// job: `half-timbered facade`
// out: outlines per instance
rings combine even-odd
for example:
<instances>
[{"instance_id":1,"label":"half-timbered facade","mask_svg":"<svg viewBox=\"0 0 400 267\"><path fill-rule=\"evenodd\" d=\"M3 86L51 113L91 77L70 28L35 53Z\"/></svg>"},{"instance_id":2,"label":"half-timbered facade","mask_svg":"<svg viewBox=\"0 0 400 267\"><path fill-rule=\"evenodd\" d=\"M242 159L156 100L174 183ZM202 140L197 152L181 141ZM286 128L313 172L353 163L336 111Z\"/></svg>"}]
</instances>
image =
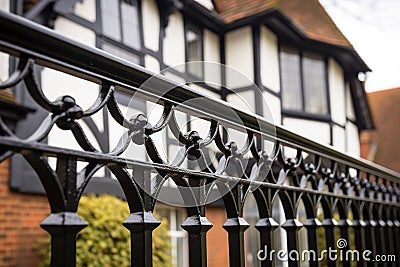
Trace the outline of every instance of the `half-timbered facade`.
<instances>
[{"instance_id":1,"label":"half-timbered facade","mask_svg":"<svg viewBox=\"0 0 400 267\"><path fill-rule=\"evenodd\" d=\"M10 1L1 1L1 10L23 16L77 42L102 50L155 72L166 70L162 74L182 84L188 83L205 94L221 99L265 117L272 116L273 122L306 137L331 146L355 156L359 156L359 131L373 128L362 82L358 79L360 73L371 71L316 0L299 1L279 0L273 1L197 0L66 0ZM47 97L52 100L67 90L83 108L88 108L96 97L88 87L98 91L98 84L75 78L48 68L37 70L39 80ZM107 151L117 143L120 133L115 122L106 111L84 120L86 129L92 133L89 137L99 150ZM39 180L22 158L17 156L12 159L9 185L11 189L20 193L40 194L44 191ZM176 266L187 266L186 254L177 251L185 251L185 233L177 226L184 220L183 209L160 206L160 213L170 219L174 254ZM109 171L105 169L99 171L86 189L91 192L116 194L123 197L123 192ZM148 114L156 107L144 100L132 99L120 91L116 96L122 111ZM46 115L38 110L29 114L26 120L16 125L16 133L27 137ZM68 136L61 130L53 129L45 142L63 147L77 146L72 135ZM178 144L173 142L168 131L158 138L167 156L177 154ZM34 110L37 106L24 89L16 87L14 92L17 102ZM215 68L205 63L181 65L193 61L225 64L243 74L248 80L238 80L223 68ZM0 60L0 77L7 77L17 63L2 54ZM145 151L135 150L135 158L148 160ZM181 113L182 127L189 130L191 125L184 123L191 118ZM247 259L250 263L255 254L253 250ZM209 208L218 211L218 203ZM253 215L249 206L249 219ZM253 83L261 90L254 90ZM245 100L245 106L239 97Z\"/></svg>"}]
</instances>

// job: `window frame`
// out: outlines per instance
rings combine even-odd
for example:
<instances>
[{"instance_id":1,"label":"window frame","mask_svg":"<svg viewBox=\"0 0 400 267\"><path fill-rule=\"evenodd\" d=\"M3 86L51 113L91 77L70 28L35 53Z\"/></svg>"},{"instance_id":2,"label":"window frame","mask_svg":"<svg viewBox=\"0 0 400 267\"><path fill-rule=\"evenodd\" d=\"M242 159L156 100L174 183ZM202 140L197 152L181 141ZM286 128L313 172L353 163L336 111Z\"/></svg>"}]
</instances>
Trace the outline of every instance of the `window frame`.
<instances>
[{"instance_id":1,"label":"window frame","mask_svg":"<svg viewBox=\"0 0 400 267\"><path fill-rule=\"evenodd\" d=\"M98 29L96 32L96 47L102 49L103 44L106 43L120 49L125 51L125 52L133 54L133 56L137 56L139 60L139 65L144 66L144 59L145 53L143 28L142 5L141 0L107 0L110 1L118 1L119 5L119 12L121 12L121 2L126 2L135 1L138 12L138 22L140 41L138 49L128 45L123 42L123 38L122 17L120 13L119 20L121 39L120 41L116 40L111 37L107 36L103 31L103 19L101 9L102 11L102 0L96 0L96 21Z\"/></svg>"},{"instance_id":2,"label":"window frame","mask_svg":"<svg viewBox=\"0 0 400 267\"><path fill-rule=\"evenodd\" d=\"M307 50L299 48L289 45L280 43L278 49L280 85L281 91L281 106L282 114L287 116L305 118L320 121L331 122L331 116L329 78L329 72L328 57L322 53ZM326 103L326 113L317 113L311 112L306 110L306 95L304 67L304 58L313 58L313 56L320 57L321 61L324 65L323 70L324 75L323 80L325 86L324 90ZM288 108L283 105L283 97L285 93L283 86L283 79L282 64L281 54L286 50L293 51L292 53L298 56L299 60L299 68L301 103L301 109L292 109ZM307 54L313 55L311 57L307 57Z\"/></svg>"}]
</instances>

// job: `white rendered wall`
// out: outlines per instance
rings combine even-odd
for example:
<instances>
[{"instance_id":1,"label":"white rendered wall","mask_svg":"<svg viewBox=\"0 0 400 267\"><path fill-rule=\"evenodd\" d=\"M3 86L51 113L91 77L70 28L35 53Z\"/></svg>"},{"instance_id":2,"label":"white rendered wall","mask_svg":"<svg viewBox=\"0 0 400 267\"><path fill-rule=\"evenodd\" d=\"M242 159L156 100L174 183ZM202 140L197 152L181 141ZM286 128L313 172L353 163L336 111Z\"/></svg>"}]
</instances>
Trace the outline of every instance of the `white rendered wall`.
<instances>
[{"instance_id":1,"label":"white rendered wall","mask_svg":"<svg viewBox=\"0 0 400 267\"><path fill-rule=\"evenodd\" d=\"M85 0L83 1L77 1L74 8L74 14L87 20L91 22L95 22L96 20L96 0Z\"/></svg>"},{"instance_id":2,"label":"white rendered wall","mask_svg":"<svg viewBox=\"0 0 400 267\"><path fill-rule=\"evenodd\" d=\"M347 118L354 121L356 120L356 117L353 103L352 98L351 92L350 91L350 87L348 83L346 83L346 110Z\"/></svg>"},{"instance_id":3,"label":"white rendered wall","mask_svg":"<svg viewBox=\"0 0 400 267\"><path fill-rule=\"evenodd\" d=\"M345 88L345 95L346 115L349 120L352 120L346 122L346 151L351 154L355 156L359 156L360 154L360 144L358 128L352 121L356 121L356 116L349 85L350 84L346 83Z\"/></svg>"},{"instance_id":4,"label":"white rendered wall","mask_svg":"<svg viewBox=\"0 0 400 267\"><path fill-rule=\"evenodd\" d=\"M142 7L143 29L143 35L144 43L145 47L150 49L154 51L159 51L159 43L160 23L160 19L157 5L154 0L147 0L142 2Z\"/></svg>"},{"instance_id":5,"label":"white rendered wall","mask_svg":"<svg viewBox=\"0 0 400 267\"><path fill-rule=\"evenodd\" d=\"M1 0L0 3L0 10L2 11L9 12L10 10L9 0Z\"/></svg>"},{"instance_id":6,"label":"white rendered wall","mask_svg":"<svg viewBox=\"0 0 400 267\"><path fill-rule=\"evenodd\" d=\"M264 91L263 94L263 113L264 117L268 120L272 118L274 124L279 125L281 124L281 102L280 98L275 96L270 93Z\"/></svg>"},{"instance_id":7,"label":"white rendered wall","mask_svg":"<svg viewBox=\"0 0 400 267\"><path fill-rule=\"evenodd\" d=\"M234 68L245 76L241 77L237 72L232 72L228 71L226 75L227 81L227 86L231 89L247 86L251 85L254 78L254 70L253 49L253 45L252 30L250 26L246 26L233 31L227 33L225 37L225 46L226 64L229 66Z\"/></svg>"},{"instance_id":8,"label":"white rendered wall","mask_svg":"<svg viewBox=\"0 0 400 267\"><path fill-rule=\"evenodd\" d=\"M252 90L248 90L243 92L231 94L230 93L227 97L227 102L235 107L238 107L251 114L255 113L255 92Z\"/></svg>"},{"instance_id":9,"label":"white rendered wall","mask_svg":"<svg viewBox=\"0 0 400 267\"><path fill-rule=\"evenodd\" d=\"M61 96L66 95L72 96L76 101L78 105L85 109L89 108L95 102L99 88L97 84L62 73L48 68L45 68L41 73L41 82L43 90L46 96L52 101ZM59 16L55 22L54 30L58 33L89 46L95 47L95 42L96 38L94 32L69 20ZM70 131L64 131L55 126L49 135L48 144L80 150L80 148ZM94 15L95 17L95 7L92 0L86 0L82 3L75 5L75 12L77 15L81 14L87 19ZM79 121L88 137L89 141L98 149L100 148L96 140L83 121ZM97 113L91 117L99 130L103 131L103 117L101 113Z\"/></svg>"},{"instance_id":10,"label":"white rendered wall","mask_svg":"<svg viewBox=\"0 0 400 267\"><path fill-rule=\"evenodd\" d=\"M146 68L154 72L159 73L160 71L160 65L157 59L149 55L145 55L144 58L144 64L145 68Z\"/></svg>"},{"instance_id":11,"label":"white rendered wall","mask_svg":"<svg viewBox=\"0 0 400 267\"><path fill-rule=\"evenodd\" d=\"M0 53L0 82L4 81L8 78L9 74L9 58L8 54L1 52Z\"/></svg>"},{"instance_id":12,"label":"white rendered wall","mask_svg":"<svg viewBox=\"0 0 400 267\"><path fill-rule=\"evenodd\" d=\"M207 89L202 86L196 85L198 84L189 84L190 87L194 89L203 93L209 97L213 97L219 99L221 99L221 95Z\"/></svg>"},{"instance_id":13,"label":"white rendered wall","mask_svg":"<svg viewBox=\"0 0 400 267\"><path fill-rule=\"evenodd\" d=\"M333 140L333 146L334 146L340 150L342 151L346 151L346 133L345 129L339 126L335 125L334 124L332 128Z\"/></svg>"},{"instance_id":14,"label":"white rendered wall","mask_svg":"<svg viewBox=\"0 0 400 267\"><path fill-rule=\"evenodd\" d=\"M9 58L8 54L0 52L0 82L5 80L8 78L9 74ZM0 0L0 10L5 12L9 12L9 1L7 0Z\"/></svg>"},{"instance_id":15,"label":"white rendered wall","mask_svg":"<svg viewBox=\"0 0 400 267\"><path fill-rule=\"evenodd\" d=\"M185 56L184 33L184 25L182 15L178 12L174 12L176 13L170 15L169 20L168 27L164 30L166 35L164 39L163 50L163 59L165 64L169 66L174 66L185 62Z\"/></svg>"},{"instance_id":16,"label":"white rendered wall","mask_svg":"<svg viewBox=\"0 0 400 267\"><path fill-rule=\"evenodd\" d=\"M360 146L359 135L357 126L353 123L348 121L346 124L346 135L347 141L346 139L347 147L347 152L355 156L359 156L360 154Z\"/></svg>"},{"instance_id":17,"label":"white rendered wall","mask_svg":"<svg viewBox=\"0 0 400 267\"><path fill-rule=\"evenodd\" d=\"M209 10L214 10L214 6L211 0L195 0L195 1Z\"/></svg>"},{"instance_id":18,"label":"white rendered wall","mask_svg":"<svg viewBox=\"0 0 400 267\"><path fill-rule=\"evenodd\" d=\"M70 38L78 42L83 43L89 46L95 47L95 43L96 37L95 33L91 30L71 21L60 16L56 19L55 23L54 30L58 33L65 36Z\"/></svg>"},{"instance_id":19,"label":"white rendered wall","mask_svg":"<svg viewBox=\"0 0 400 267\"><path fill-rule=\"evenodd\" d=\"M326 144L330 144L330 127L328 123L325 123L308 120L288 118L283 118L283 125L292 131L303 136Z\"/></svg>"},{"instance_id":20,"label":"white rendered wall","mask_svg":"<svg viewBox=\"0 0 400 267\"><path fill-rule=\"evenodd\" d=\"M81 106L84 110L90 107L97 97L98 89L98 85L63 73L50 69L46 68L41 72L42 86L43 92L50 101L53 101L62 96L69 95L73 97L78 105ZM81 150L75 139L70 131L64 131L54 126L48 137L48 143L51 145L73 149ZM96 140L83 121L78 121L83 128L88 137L89 141L94 145L96 149L101 149ZM100 131L103 131L103 118L101 113L97 113L91 117Z\"/></svg>"},{"instance_id":21,"label":"white rendered wall","mask_svg":"<svg viewBox=\"0 0 400 267\"><path fill-rule=\"evenodd\" d=\"M346 122L346 113L345 86L343 69L334 59L330 58L328 67L329 69L329 82L330 102L332 120L337 123L343 126Z\"/></svg>"},{"instance_id":22,"label":"white rendered wall","mask_svg":"<svg viewBox=\"0 0 400 267\"><path fill-rule=\"evenodd\" d=\"M204 61L209 62L220 63L220 41L218 35L209 30L205 29L203 32ZM210 64L205 63L204 76L205 81L207 84L216 88L220 88L221 82L221 70L218 65Z\"/></svg>"},{"instance_id":23,"label":"white rendered wall","mask_svg":"<svg viewBox=\"0 0 400 267\"><path fill-rule=\"evenodd\" d=\"M272 32L265 26L260 26L260 69L261 81L263 85L272 90L276 92L280 91L279 61L278 42L276 35Z\"/></svg>"}]
</instances>

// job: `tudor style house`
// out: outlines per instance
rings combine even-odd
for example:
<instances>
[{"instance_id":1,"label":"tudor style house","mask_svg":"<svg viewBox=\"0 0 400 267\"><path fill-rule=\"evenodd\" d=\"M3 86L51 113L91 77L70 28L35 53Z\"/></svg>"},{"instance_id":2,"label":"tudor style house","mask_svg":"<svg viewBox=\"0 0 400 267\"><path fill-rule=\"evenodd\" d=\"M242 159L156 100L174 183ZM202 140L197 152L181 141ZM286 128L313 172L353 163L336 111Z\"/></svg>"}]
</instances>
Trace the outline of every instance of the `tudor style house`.
<instances>
[{"instance_id":1,"label":"tudor style house","mask_svg":"<svg viewBox=\"0 0 400 267\"><path fill-rule=\"evenodd\" d=\"M289 0L74 0L2 0L0 4L2 10L20 15L51 29L60 34L91 47L98 48L155 72L168 69L162 73L177 82L188 83L204 93L240 106L239 96L246 101L247 108L261 116L272 116L273 122L304 136L329 145L355 156L359 155L359 131L373 128L363 84L358 75L370 70L324 10L317 0L293 1ZM0 185L8 187L0 192L8 192L4 198L15 206L21 205L35 194L36 204L31 204L36 226L45 217L47 204L41 199L42 187L36 176L22 158L15 156L10 162L9 181ZM96 97L87 88L99 89L97 84L77 79L47 68L38 69L38 78L48 98L54 99L66 92L72 95L82 107L88 107ZM174 263L178 266L187 266L185 232L178 226L185 219L184 209L160 206L158 212L169 219L170 223ZM113 137L120 136L118 128L106 112L85 121L85 127L93 133L90 137L100 150L108 151L118 140ZM14 88L16 102L30 109L27 118L16 125L15 130L20 136L28 136L44 118L26 91ZM226 234L223 229L212 229L208 234L208 266L225 266L228 260ZM99 172L88 188L90 192L115 194L123 197L121 189L106 169ZM127 112L129 104L131 112L148 113L153 107L144 101L134 100L120 92L118 99L121 109ZM55 128L46 141L50 144L74 148L74 138ZM239 81L223 69L213 68L205 63L175 67L192 61L223 63L249 78ZM1 53L0 62L0 79L4 80L17 63ZM10 258L18 266L35 266L30 262L21 264L19 256L34 253L17 243ZM224 222L225 215L218 203L210 206L207 212L210 222ZM169 141L167 132L160 140L168 156L176 154L178 145ZM253 267L256 248L249 241L247 252L248 265ZM27 229L24 237L16 238L22 242L39 235L40 229ZM135 156L146 160L145 152L138 151ZM253 216L250 204L247 214L249 222ZM0 251L3 243L4 235L0 235ZM207 82L190 83L195 79ZM190 119L183 116L183 125ZM211 79L219 84L206 83ZM261 90L254 90L253 83ZM249 231L248 240L253 237ZM15 228L15 235L20 235Z\"/></svg>"}]
</instances>

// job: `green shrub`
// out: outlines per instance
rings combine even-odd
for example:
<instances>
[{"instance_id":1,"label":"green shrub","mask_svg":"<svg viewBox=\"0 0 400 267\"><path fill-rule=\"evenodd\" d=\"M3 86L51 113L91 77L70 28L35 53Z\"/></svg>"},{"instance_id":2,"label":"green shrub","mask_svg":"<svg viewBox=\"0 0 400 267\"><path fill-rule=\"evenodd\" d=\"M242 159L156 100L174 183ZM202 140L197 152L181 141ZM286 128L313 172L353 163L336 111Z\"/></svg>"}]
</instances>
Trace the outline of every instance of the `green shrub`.
<instances>
[{"instance_id":1,"label":"green shrub","mask_svg":"<svg viewBox=\"0 0 400 267\"><path fill-rule=\"evenodd\" d=\"M76 265L87 267L119 267L130 266L130 232L121 224L129 214L128 206L126 202L113 196L107 195L96 196L94 195L86 195L81 198L78 210L78 213L89 225L78 234L77 241L77 246ZM161 219L161 225L153 231L153 266L172 266L170 238L168 232L168 223L165 219ZM41 252L43 259L40 266L50 266L50 247L49 238Z\"/></svg>"}]
</instances>

